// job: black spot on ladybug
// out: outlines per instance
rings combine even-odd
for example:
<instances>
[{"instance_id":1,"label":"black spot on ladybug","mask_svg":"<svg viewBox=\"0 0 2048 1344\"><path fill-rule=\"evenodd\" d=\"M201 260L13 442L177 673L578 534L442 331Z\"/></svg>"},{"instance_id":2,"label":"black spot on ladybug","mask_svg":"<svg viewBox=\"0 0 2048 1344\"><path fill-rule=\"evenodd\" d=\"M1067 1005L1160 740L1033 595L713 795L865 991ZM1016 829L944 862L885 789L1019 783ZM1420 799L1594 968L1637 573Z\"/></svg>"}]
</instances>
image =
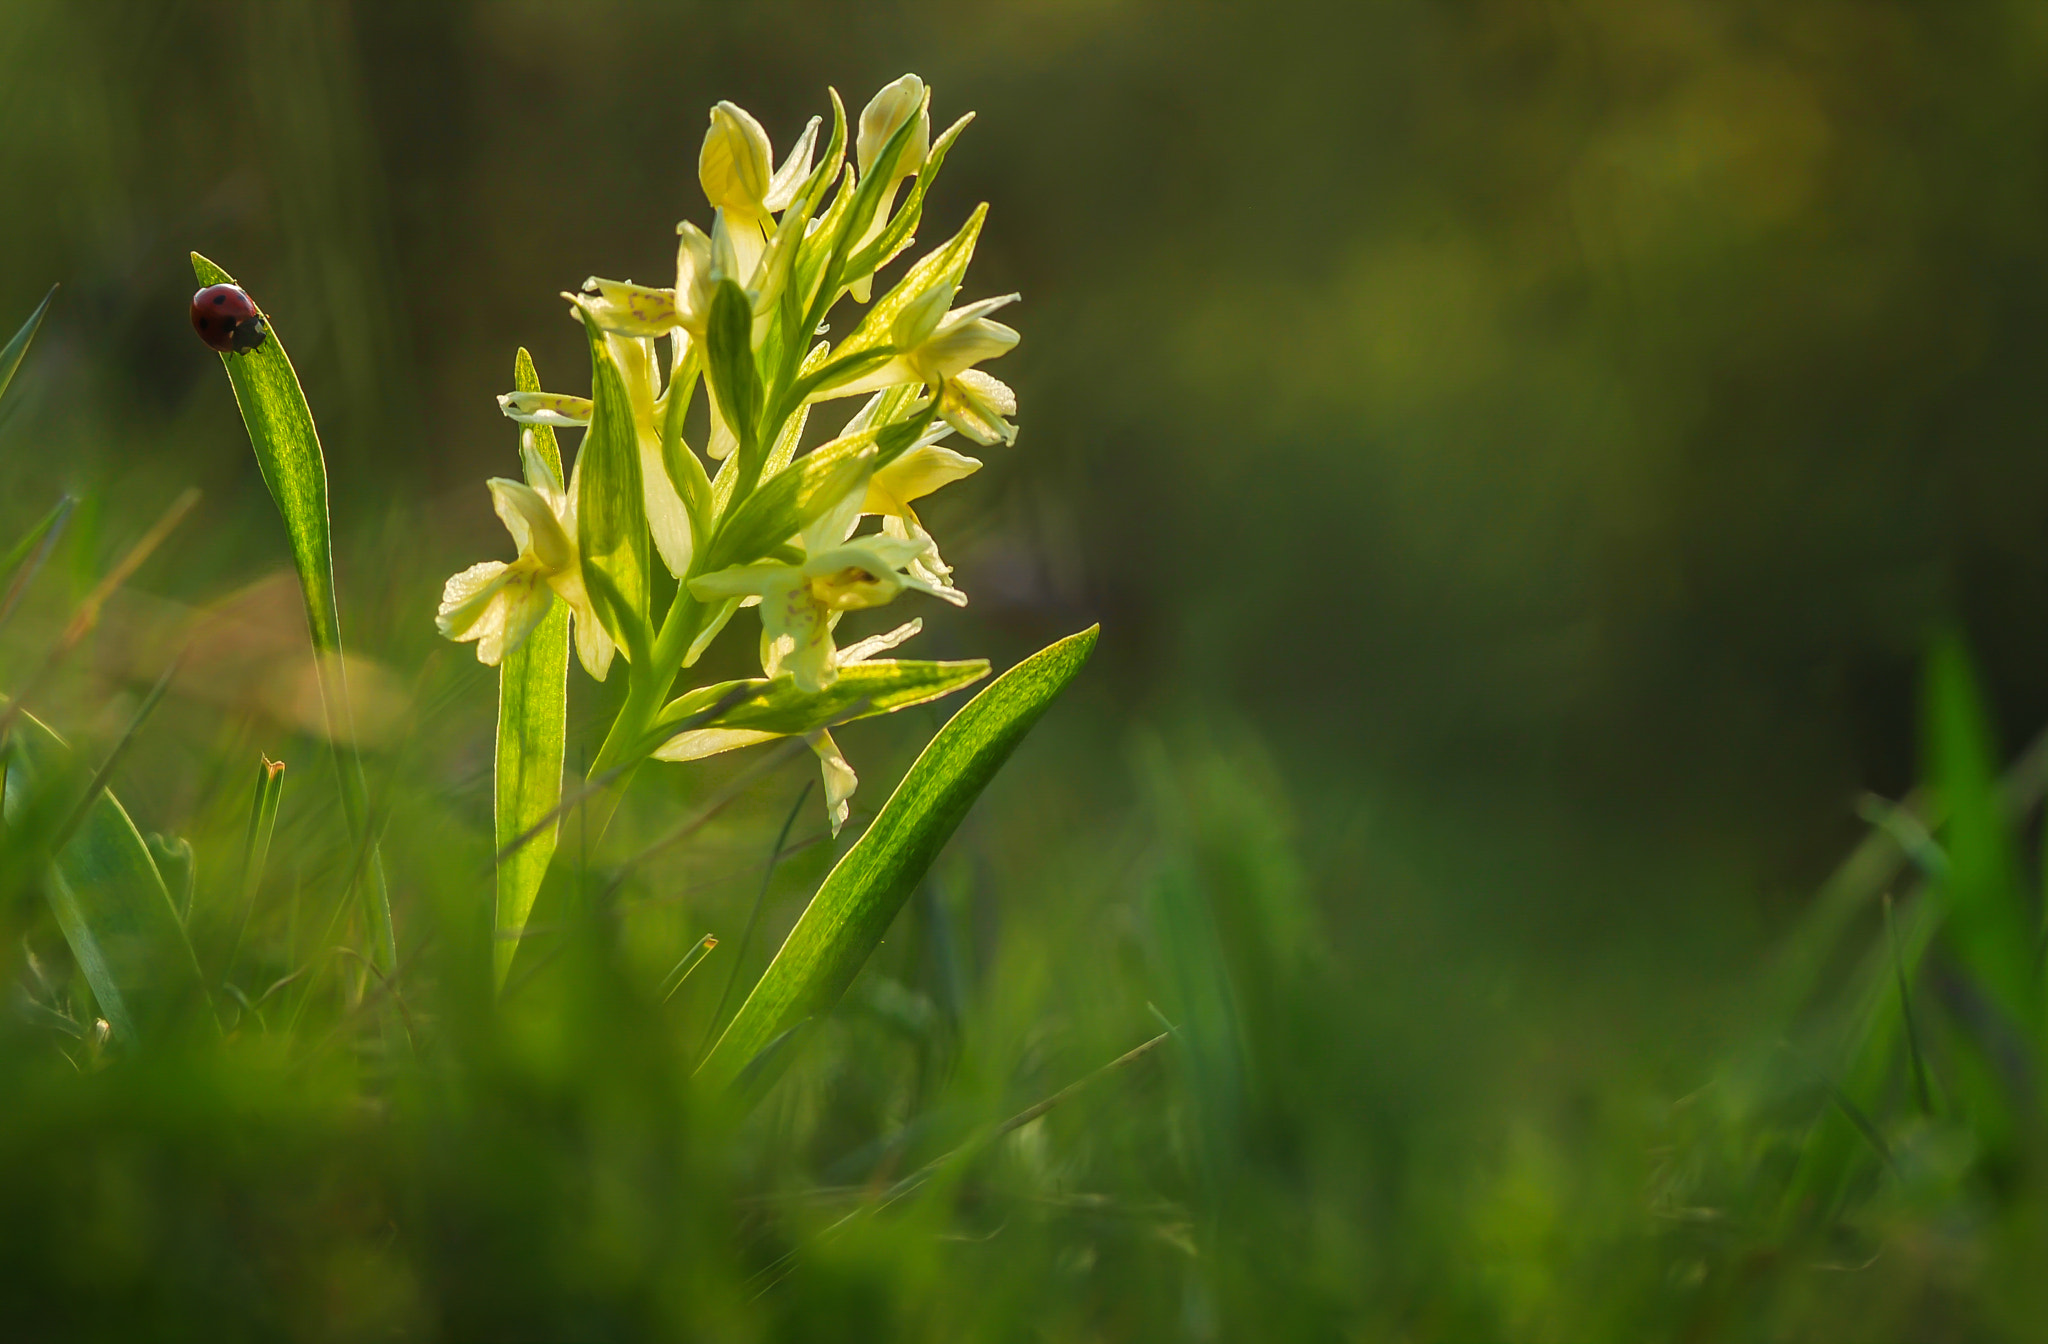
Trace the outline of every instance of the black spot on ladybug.
<instances>
[{"instance_id":1,"label":"black spot on ladybug","mask_svg":"<svg viewBox=\"0 0 2048 1344\"><path fill-rule=\"evenodd\" d=\"M220 284L201 289L192 297L191 322L199 338L210 348L222 353L248 353L261 348L268 334L267 324L245 291L231 284Z\"/></svg>"}]
</instances>

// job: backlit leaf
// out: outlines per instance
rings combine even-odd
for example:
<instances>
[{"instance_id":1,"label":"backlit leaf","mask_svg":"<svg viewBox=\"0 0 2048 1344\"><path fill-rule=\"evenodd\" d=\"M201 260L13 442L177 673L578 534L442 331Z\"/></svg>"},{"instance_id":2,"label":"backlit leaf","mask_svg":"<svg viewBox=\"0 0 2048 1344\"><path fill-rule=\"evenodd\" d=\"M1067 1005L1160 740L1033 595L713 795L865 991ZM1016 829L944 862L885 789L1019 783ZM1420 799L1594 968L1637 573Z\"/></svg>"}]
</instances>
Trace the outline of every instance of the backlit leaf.
<instances>
[{"instance_id":1,"label":"backlit leaf","mask_svg":"<svg viewBox=\"0 0 2048 1344\"><path fill-rule=\"evenodd\" d=\"M712 1085L729 1085L747 1073L749 1090L764 1090L795 1055L794 1047L763 1054L779 1038L801 1045L799 1028L821 1019L839 1000L979 794L1052 701L1081 669L1094 645L1098 628L1092 627L1044 649L1005 673L954 716L921 754L872 825L826 879L771 964L698 1072Z\"/></svg>"}]
</instances>

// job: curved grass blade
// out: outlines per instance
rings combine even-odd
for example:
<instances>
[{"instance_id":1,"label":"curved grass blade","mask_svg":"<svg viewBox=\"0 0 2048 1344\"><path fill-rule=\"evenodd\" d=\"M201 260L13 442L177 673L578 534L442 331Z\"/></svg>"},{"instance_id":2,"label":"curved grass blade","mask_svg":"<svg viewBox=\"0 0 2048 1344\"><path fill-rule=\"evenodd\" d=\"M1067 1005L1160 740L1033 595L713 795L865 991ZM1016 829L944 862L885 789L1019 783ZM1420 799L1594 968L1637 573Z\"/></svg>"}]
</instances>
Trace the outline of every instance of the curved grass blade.
<instances>
[{"instance_id":1,"label":"curved grass blade","mask_svg":"<svg viewBox=\"0 0 2048 1344\"><path fill-rule=\"evenodd\" d=\"M2013 1022L2031 1030L2036 1024L2039 993L2036 922L2020 882L2013 833L1999 805L1995 737L1974 670L1960 640L1951 635L1937 640L1929 656L1924 693L1924 757L1945 816L1939 835L1949 860L1941 884L1949 900L1948 932L1965 969Z\"/></svg>"},{"instance_id":2,"label":"curved grass blade","mask_svg":"<svg viewBox=\"0 0 2048 1344\"><path fill-rule=\"evenodd\" d=\"M955 715L924 750L866 833L834 868L697 1074L712 1086L731 1085L773 1043L804 1022L818 1019L835 1005L976 798L1056 696L1081 669L1095 644L1099 627L1091 627L1046 648L1005 673ZM752 1071L748 1086L759 1096L795 1053L782 1048Z\"/></svg>"},{"instance_id":3,"label":"curved grass blade","mask_svg":"<svg viewBox=\"0 0 2048 1344\"><path fill-rule=\"evenodd\" d=\"M736 988L741 966L750 947L777 866L783 855L790 833L812 788L812 782L807 780L800 791L788 814L771 851L738 945L732 959L733 964L707 1025L705 1036L699 1047L700 1054L711 1046L733 992Z\"/></svg>"},{"instance_id":4,"label":"curved grass blade","mask_svg":"<svg viewBox=\"0 0 2048 1344\"><path fill-rule=\"evenodd\" d=\"M665 1004L671 1000L691 974L709 953L717 946L719 941L715 936L706 934L681 959L663 980L660 990L660 1002Z\"/></svg>"},{"instance_id":5,"label":"curved grass blade","mask_svg":"<svg viewBox=\"0 0 2048 1344\"><path fill-rule=\"evenodd\" d=\"M0 399L4 397L26 353L28 347L37 333L58 288L54 284L39 305L0 352Z\"/></svg>"},{"instance_id":6,"label":"curved grass blade","mask_svg":"<svg viewBox=\"0 0 2048 1344\"><path fill-rule=\"evenodd\" d=\"M263 477L285 523L305 603L329 737L333 745L344 807L352 830L360 836L368 824L366 783L354 743L334 583L325 462L316 427L294 369L271 323L268 338L253 352L221 354ZM368 863L370 919L381 967L388 972L396 967L395 935L381 859L373 845ZM233 277L196 251L190 257L201 286L234 282Z\"/></svg>"},{"instance_id":7,"label":"curved grass blade","mask_svg":"<svg viewBox=\"0 0 2048 1344\"><path fill-rule=\"evenodd\" d=\"M495 986L502 989L558 841L559 821L549 822L561 801L565 753L567 677L570 638L568 605L557 601L527 639L501 662L495 765L495 838L499 855L496 866L494 964ZM563 480L558 445L551 427L539 424L525 431L542 464ZM536 392L541 388L529 353L521 347L515 360L515 389ZM536 826L542 827L527 843L515 846L512 841Z\"/></svg>"},{"instance_id":8,"label":"curved grass blade","mask_svg":"<svg viewBox=\"0 0 2048 1344\"><path fill-rule=\"evenodd\" d=\"M57 921L115 1037L132 1045L158 1037L189 1004L205 1001L203 976L170 894L139 831L114 795L97 786L51 863L45 888ZM52 821L48 790L65 788L68 748L55 732L26 712L19 713L14 737L20 748L11 761L5 803L10 826Z\"/></svg>"},{"instance_id":9,"label":"curved grass blade","mask_svg":"<svg viewBox=\"0 0 2048 1344\"><path fill-rule=\"evenodd\" d=\"M4 597L0 599L0 628L4 628L26 589L40 571L61 538L78 501L75 495L65 494L49 513L0 560L0 575L13 575Z\"/></svg>"}]
</instances>

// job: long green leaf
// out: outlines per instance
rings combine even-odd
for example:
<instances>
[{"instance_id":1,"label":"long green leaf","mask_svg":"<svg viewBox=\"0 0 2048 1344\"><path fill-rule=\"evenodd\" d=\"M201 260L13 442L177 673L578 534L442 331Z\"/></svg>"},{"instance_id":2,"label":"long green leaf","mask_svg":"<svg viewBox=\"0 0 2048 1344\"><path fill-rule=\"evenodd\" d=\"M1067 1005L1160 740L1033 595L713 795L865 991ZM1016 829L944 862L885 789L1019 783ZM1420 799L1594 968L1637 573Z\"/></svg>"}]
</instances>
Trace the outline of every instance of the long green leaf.
<instances>
[{"instance_id":1,"label":"long green leaf","mask_svg":"<svg viewBox=\"0 0 2048 1344\"><path fill-rule=\"evenodd\" d=\"M169 892L142 837L115 795L100 788L53 860L46 891L60 927L116 1039L132 1045L159 1037L171 1022L205 997L201 972ZM57 734L25 712L16 716L18 750L9 769L4 808L10 825L51 824L66 810L81 772L67 768L68 748Z\"/></svg>"},{"instance_id":2,"label":"long green leaf","mask_svg":"<svg viewBox=\"0 0 2048 1344\"><path fill-rule=\"evenodd\" d=\"M569 650L569 609L558 601L523 643L501 663L495 771L496 845L503 855L496 865L495 982L501 990L515 957L520 939L557 844L559 823L549 824L525 844L511 849L511 842L555 813L561 798L565 752L567 677ZM561 479L560 455L552 428L542 425L525 430L541 460ZM539 391L539 380L527 350L519 349L515 365L515 388Z\"/></svg>"},{"instance_id":3,"label":"long green leaf","mask_svg":"<svg viewBox=\"0 0 2048 1344\"><path fill-rule=\"evenodd\" d=\"M977 797L1051 702L1079 671L1094 646L1099 627L1091 627L1046 648L1005 673L955 715L925 749L869 829L834 868L698 1073L708 1084L726 1087L747 1073L750 1087L764 1090L794 1054L800 1028L819 1019L835 1005Z\"/></svg>"},{"instance_id":4,"label":"long green leaf","mask_svg":"<svg viewBox=\"0 0 2048 1344\"><path fill-rule=\"evenodd\" d=\"M813 695L801 691L790 676L720 683L695 690L665 706L656 723L675 723L726 702L736 688L745 687L748 693L691 732L728 730L790 736L922 704L981 680L990 671L987 660L948 662L877 660L852 664L842 669L833 685Z\"/></svg>"},{"instance_id":5,"label":"long green leaf","mask_svg":"<svg viewBox=\"0 0 2048 1344\"><path fill-rule=\"evenodd\" d=\"M4 397L25 355L29 345L38 331L57 290L54 284L34 311L0 352L0 399Z\"/></svg>"},{"instance_id":6,"label":"long green leaf","mask_svg":"<svg viewBox=\"0 0 2048 1344\"><path fill-rule=\"evenodd\" d=\"M302 589L316 660L328 736L333 744L344 806L351 828L360 836L368 824L367 789L354 742L334 584L325 463L315 424L290 359L267 313L268 338L254 351L221 355L265 482L284 521ZM377 956L386 973L396 967L395 936L381 858L373 845L369 855L367 891ZM195 251L190 258L201 286L235 282L223 269Z\"/></svg>"}]
</instances>

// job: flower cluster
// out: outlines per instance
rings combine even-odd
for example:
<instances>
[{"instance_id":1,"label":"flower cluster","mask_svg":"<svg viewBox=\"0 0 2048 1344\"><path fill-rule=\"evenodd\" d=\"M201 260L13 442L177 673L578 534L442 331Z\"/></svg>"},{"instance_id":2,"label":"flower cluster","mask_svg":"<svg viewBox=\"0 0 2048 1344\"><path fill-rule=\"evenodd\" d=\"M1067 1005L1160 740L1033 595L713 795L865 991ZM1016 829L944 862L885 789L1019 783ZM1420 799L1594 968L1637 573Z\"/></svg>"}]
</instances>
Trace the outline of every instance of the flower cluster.
<instances>
[{"instance_id":1,"label":"flower cluster","mask_svg":"<svg viewBox=\"0 0 2048 1344\"><path fill-rule=\"evenodd\" d=\"M698 175L712 212L709 229L681 222L673 286L657 287L593 277L565 297L589 337L593 384L588 398L539 390L537 380L499 398L504 414L523 425L524 482L494 478L488 487L519 552L515 561L478 564L447 581L439 628L493 665L518 648L559 599L569 607L577 657L593 678L606 678L615 652L629 665L628 697L596 764L616 767L647 756L684 761L775 737L802 736L820 755L834 831L844 822L856 778L830 736L835 724L931 699L986 673L986 663L919 663L875 658L916 633L920 622L841 648L834 633L844 613L889 604L907 592L966 603L912 504L982 465L943 442L956 435L980 446L1014 443L1015 394L978 366L1011 350L1019 333L991 317L1017 295L958 302L986 207L875 297L880 271L913 246L930 184L970 116L933 139L926 85L908 74L875 94L852 129L835 92L832 129L820 154L821 118L814 118L779 163L763 126L731 102L712 108ZM675 681L741 607L758 608L762 678L673 694ZM801 452L814 406L866 397L830 440ZM565 426L585 430L574 468L563 485L552 434ZM687 442L684 424L700 383L708 395L704 443ZM858 317L837 344L824 339L842 298L858 306ZM655 558L676 582L665 614L654 611Z\"/></svg>"}]
</instances>

